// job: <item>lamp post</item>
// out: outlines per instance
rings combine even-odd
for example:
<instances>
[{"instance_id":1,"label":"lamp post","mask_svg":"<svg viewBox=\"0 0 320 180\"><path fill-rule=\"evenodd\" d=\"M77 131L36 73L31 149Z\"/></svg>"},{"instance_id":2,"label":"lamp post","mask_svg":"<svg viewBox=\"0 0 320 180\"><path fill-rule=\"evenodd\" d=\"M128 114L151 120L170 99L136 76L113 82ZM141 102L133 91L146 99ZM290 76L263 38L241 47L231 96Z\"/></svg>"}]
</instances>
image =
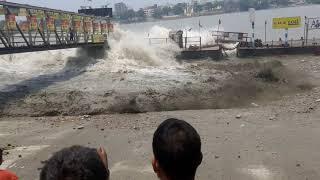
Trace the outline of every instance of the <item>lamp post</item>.
<instances>
[{"instance_id":1,"label":"lamp post","mask_svg":"<svg viewBox=\"0 0 320 180\"><path fill-rule=\"evenodd\" d=\"M255 48L255 10L254 8L250 8L249 11L249 17L252 27L252 47Z\"/></svg>"},{"instance_id":2,"label":"lamp post","mask_svg":"<svg viewBox=\"0 0 320 180\"><path fill-rule=\"evenodd\" d=\"M220 31L221 19L219 19L218 25L217 38L217 43L219 46L219 41Z\"/></svg>"},{"instance_id":3,"label":"lamp post","mask_svg":"<svg viewBox=\"0 0 320 180\"><path fill-rule=\"evenodd\" d=\"M265 45L267 41L267 21L265 21Z\"/></svg>"},{"instance_id":4,"label":"lamp post","mask_svg":"<svg viewBox=\"0 0 320 180\"><path fill-rule=\"evenodd\" d=\"M186 32L185 43L185 49L187 47L187 43L188 39L187 40L188 36L188 32L189 32L193 29L191 28L187 29L186 28Z\"/></svg>"}]
</instances>

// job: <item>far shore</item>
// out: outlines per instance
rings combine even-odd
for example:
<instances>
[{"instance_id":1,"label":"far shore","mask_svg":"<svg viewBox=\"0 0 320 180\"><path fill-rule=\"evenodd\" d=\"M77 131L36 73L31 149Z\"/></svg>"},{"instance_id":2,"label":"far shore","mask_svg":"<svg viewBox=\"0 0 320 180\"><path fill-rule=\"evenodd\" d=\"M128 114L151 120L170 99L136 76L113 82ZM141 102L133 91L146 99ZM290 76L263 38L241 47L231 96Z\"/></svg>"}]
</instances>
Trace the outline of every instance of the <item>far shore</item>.
<instances>
[{"instance_id":1,"label":"far shore","mask_svg":"<svg viewBox=\"0 0 320 180\"><path fill-rule=\"evenodd\" d=\"M168 21L182 19L186 19L198 17L214 16L219 15L228 14L241 13L245 13L249 11L237 11L235 12L213 12L199 15L187 16L173 16L165 17L161 19L150 19L145 21L129 22L120 22L120 24L134 24L147 23L151 22ZM255 11L264 11L269 10L280 9L296 7L312 6L316 6L318 4L309 4L305 5L293 6L284 7L280 7L267 9L257 10ZM118 20L117 22L119 22Z\"/></svg>"}]
</instances>

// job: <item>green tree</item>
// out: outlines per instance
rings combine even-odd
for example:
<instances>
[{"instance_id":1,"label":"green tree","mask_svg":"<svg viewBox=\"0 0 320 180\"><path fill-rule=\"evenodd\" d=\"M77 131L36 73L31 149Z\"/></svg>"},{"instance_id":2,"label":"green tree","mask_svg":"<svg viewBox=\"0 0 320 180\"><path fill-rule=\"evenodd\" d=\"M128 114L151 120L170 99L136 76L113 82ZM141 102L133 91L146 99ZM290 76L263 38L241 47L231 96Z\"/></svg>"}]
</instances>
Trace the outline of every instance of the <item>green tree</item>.
<instances>
[{"instance_id":1,"label":"green tree","mask_svg":"<svg viewBox=\"0 0 320 180\"><path fill-rule=\"evenodd\" d=\"M255 4L254 0L240 0L239 3L239 7L240 11L248 11L249 8L254 8L254 2Z\"/></svg>"},{"instance_id":2,"label":"green tree","mask_svg":"<svg viewBox=\"0 0 320 180\"><path fill-rule=\"evenodd\" d=\"M213 6L214 4L214 8L221 7L225 6L224 5L224 1L216 1L218 0L214 1Z\"/></svg>"},{"instance_id":3,"label":"green tree","mask_svg":"<svg viewBox=\"0 0 320 180\"><path fill-rule=\"evenodd\" d=\"M224 11L227 12L234 12L239 10L239 2L236 2L232 0L225 0L223 6Z\"/></svg>"},{"instance_id":4,"label":"green tree","mask_svg":"<svg viewBox=\"0 0 320 180\"><path fill-rule=\"evenodd\" d=\"M162 15L163 12L161 8L157 8L154 10L153 17L153 18L157 19L161 19L163 14Z\"/></svg>"},{"instance_id":5,"label":"green tree","mask_svg":"<svg viewBox=\"0 0 320 180\"><path fill-rule=\"evenodd\" d=\"M275 3L276 1L276 5L281 6L288 6L290 4L289 0L276 0Z\"/></svg>"},{"instance_id":6,"label":"green tree","mask_svg":"<svg viewBox=\"0 0 320 180\"><path fill-rule=\"evenodd\" d=\"M214 8L215 8L214 4L212 2L208 2L204 4L203 9L209 11L210 11Z\"/></svg>"},{"instance_id":7,"label":"green tree","mask_svg":"<svg viewBox=\"0 0 320 180\"><path fill-rule=\"evenodd\" d=\"M194 12L198 13L202 11L202 6L200 4L196 3L193 5Z\"/></svg>"},{"instance_id":8,"label":"green tree","mask_svg":"<svg viewBox=\"0 0 320 180\"><path fill-rule=\"evenodd\" d=\"M144 20L146 19L146 16L143 9L141 7L136 13L136 17L143 21Z\"/></svg>"},{"instance_id":9,"label":"green tree","mask_svg":"<svg viewBox=\"0 0 320 180\"><path fill-rule=\"evenodd\" d=\"M308 3L315 4L320 4L320 0L307 0Z\"/></svg>"},{"instance_id":10,"label":"green tree","mask_svg":"<svg viewBox=\"0 0 320 180\"><path fill-rule=\"evenodd\" d=\"M168 16L169 16L170 12L172 11L171 7L167 6L164 6L162 9L162 14Z\"/></svg>"},{"instance_id":11,"label":"green tree","mask_svg":"<svg viewBox=\"0 0 320 180\"><path fill-rule=\"evenodd\" d=\"M176 15L183 15L184 13L185 7L186 9L186 4L184 3L180 3L176 4L173 8L173 13Z\"/></svg>"}]
</instances>

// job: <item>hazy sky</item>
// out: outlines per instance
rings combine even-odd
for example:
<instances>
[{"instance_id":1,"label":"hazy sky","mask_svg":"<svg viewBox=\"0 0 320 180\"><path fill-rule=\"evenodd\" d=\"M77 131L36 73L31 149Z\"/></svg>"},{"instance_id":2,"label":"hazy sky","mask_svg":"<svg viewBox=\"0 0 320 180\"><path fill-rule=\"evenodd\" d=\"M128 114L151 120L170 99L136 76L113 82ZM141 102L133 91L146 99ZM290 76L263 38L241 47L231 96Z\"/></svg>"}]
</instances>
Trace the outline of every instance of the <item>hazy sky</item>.
<instances>
[{"instance_id":1,"label":"hazy sky","mask_svg":"<svg viewBox=\"0 0 320 180\"><path fill-rule=\"evenodd\" d=\"M125 2L129 7L137 9L138 8L150 5L152 5L155 3L160 4L173 3L173 4L178 2L189 1L187 0L92 0L92 2L88 2L88 0L6 0L11 2L27 4L39 6L52 8L57 9L61 9L71 11L77 11L80 7L81 6L86 5L90 5L94 7L100 7L105 4L110 3L110 7L114 7L113 4L116 3L121 2Z\"/></svg>"}]
</instances>

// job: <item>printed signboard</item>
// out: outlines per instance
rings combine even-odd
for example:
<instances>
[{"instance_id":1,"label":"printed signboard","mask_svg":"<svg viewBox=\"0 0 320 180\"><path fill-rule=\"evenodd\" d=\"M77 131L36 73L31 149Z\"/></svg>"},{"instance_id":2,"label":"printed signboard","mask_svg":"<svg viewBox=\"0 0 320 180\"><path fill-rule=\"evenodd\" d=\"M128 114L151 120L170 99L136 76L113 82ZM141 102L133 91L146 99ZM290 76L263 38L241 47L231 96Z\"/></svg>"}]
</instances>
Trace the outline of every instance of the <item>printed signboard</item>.
<instances>
[{"instance_id":1,"label":"printed signboard","mask_svg":"<svg viewBox=\"0 0 320 180\"><path fill-rule=\"evenodd\" d=\"M109 23L107 24L108 28L108 32L113 32L114 31L114 27L112 23Z\"/></svg>"},{"instance_id":2,"label":"printed signboard","mask_svg":"<svg viewBox=\"0 0 320 180\"><path fill-rule=\"evenodd\" d=\"M69 31L70 25L70 20L68 19L62 19L61 22L61 28L63 32L65 32Z\"/></svg>"},{"instance_id":3,"label":"printed signboard","mask_svg":"<svg viewBox=\"0 0 320 180\"><path fill-rule=\"evenodd\" d=\"M107 24L105 23L101 23L101 31L103 34L107 33Z\"/></svg>"},{"instance_id":4,"label":"printed signboard","mask_svg":"<svg viewBox=\"0 0 320 180\"><path fill-rule=\"evenodd\" d=\"M320 17L316 17L318 18L309 18L308 21L308 28L309 30L320 29Z\"/></svg>"},{"instance_id":5,"label":"printed signboard","mask_svg":"<svg viewBox=\"0 0 320 180\"><path fill-rule=\"evenodd\" d=\"M93 29L94 33L101 33L100 28L101 27L100 22L94 22L93 25Z\"/></svg>"},{"instance_id":6,"label":"printed signboard","mask_svg":"<svg viewBox=\"0 0 320 180\"><path fill-rule=\"evenodd\" d=\"M18 16L27 16L28 14L27 9L23 8L20 8L18 14Z\"/></svg>"},{"instance_id":7,"label":"printed signboard","mask_svg":"<svg viewBox=\"0 0 320 180\"><path fill-rule=\"evenodd\" d=\"M47 16L49 16L55 19L56 20L60 19L60 14L55 12L47 12Z\"/></svg>"},{"instance_id":8,"label":"printed signboard","mask_svg":"<svg viewBox=\"0 0 320 180\"><path fill-rule=\"evenodd\" d=\"M64 32L68 32L70 27L70 22L71 16L68 14L62 14L60 15L61 21L61 30Z\"/></svg>"},{"instance_id":9,"label":"printed signboard","mask_svg":"<svg viewBox=\"0 0 320 180\"><path fill-rule=\"evenodd\" d=\"M48 16L46 19L46 21L47 27L49 31L54 32L55 30L55 22L54 24L55 21L53 16Z\"/></svg>"},{"instance_id":10,"label":"printed signboard","mask_svg":"<svg viewBox=\"0 0 320 180\"><path fill-rule=\"evenodd\" d=\"M78 33L83 31L82 26L82 17L80 16L74 15L73 18L73 27L75 32L79 32Z\"/></svg>"},{"instance_id":11,"label":"printed signboard","mask_svg":"<svg viewBox=\"0 0 320 180\"><path fill-rule=\"evenodd\" d=\"M6 21L8 30L16 30L16 16L12 14L10 15L6 15Z\"/></svg>"},{"instance_id":12,"label":"printed signboard","mask_svg":"<svg viewBox=\"0 0 320 180\"><path fill-rule=\"evenodd\" d=\"M21 31L24 32L28 32L29 30L29 22L27 21L22 21L24 22L20 22L19 25Z\"/></svg>"},{"instance_id":13,"label":"printed signboard","mask_svg":"<svg viewBox=\"0 0 320 180\"><path fill-rule=\"evenodd\" d=\"M92 32L92 18L86 17L84 19L84 28L85 32L90 33Z\"/></svg>"},{"instance_id":14,"label":"printed signboard","mask_svg":"<svg viewBox=\"0 0 320 180\"><path fill-rule=\"evenodd\" d=\"M104 36L105 35L99 34L94 34L92 35L93 43L103 43L105 39Z\"/></svg>"},{"instance_id":15,"label":"printed signboard","mask_svg":"<svg viewBox=\"0 0 320 180\"><path fill-rule=\"evenodd\" d=\"M273 29L284 29L297 28L301 27L301 18L300 16L298 17L289 17L277 18L273 18Z\"/></svg>"},{"instance_id":16,"label":"printed signboard","mask_svg":"<svg viewBox=\"0 0 320 180\"><path fill-rule=\"evenodd\" d=\"M28 16L28 19L30 27L29 26L30 30L31 31L37 31L38 27L37 17L35 16Z\"/></svg>"},{"instance_id":17,"label":"printed signboard","mask_svg":"<svg viewBox=\"0 0 320 180\"><path fill-rule=\"evenodd\" d=\"M34 16L35 16L39 19L41 19L45 17L45 14L43 10L29 9L31 15Z\"/></svg>"},{"instance_id":18,"label":"printed signboard","mask_svg":"<svg viewBox=\"0 0 320 180\"><path fill-rule=\"evenodd\" d=\"M4 5L0 5L0 15L5 15L6 13L6 11L4 7L2 6Z\"/></svg>"},{"instance_id":19,"label":"printed signboard","mask_svg":"<svg viewBox=\"0 0 320 180\"><path fill-rule=\"evenodd\" d=\"M8 7L8 11L9 9L10 14L13 14L17 16L27 16L28 14L27 9L25 8L12 7ZM2 7L3 9L3 6Z\"/></svg>"}]
</instances>

